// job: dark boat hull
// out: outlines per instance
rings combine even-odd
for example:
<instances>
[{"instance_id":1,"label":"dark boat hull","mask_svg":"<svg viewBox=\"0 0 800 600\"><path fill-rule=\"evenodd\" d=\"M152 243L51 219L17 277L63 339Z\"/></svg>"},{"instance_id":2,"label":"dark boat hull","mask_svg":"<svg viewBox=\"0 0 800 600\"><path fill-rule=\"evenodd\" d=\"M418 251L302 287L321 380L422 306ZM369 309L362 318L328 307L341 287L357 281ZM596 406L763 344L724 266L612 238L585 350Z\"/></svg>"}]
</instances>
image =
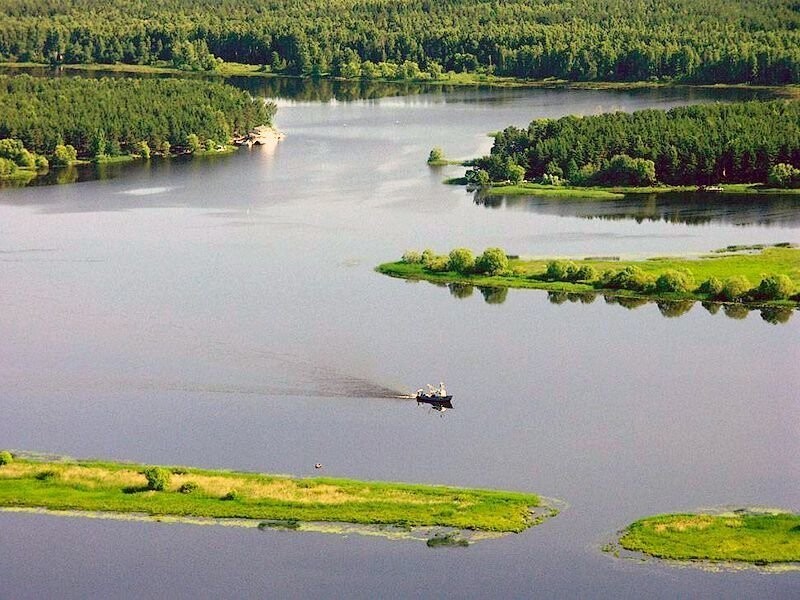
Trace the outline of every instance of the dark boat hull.
<instances>
[{"instance_id":1,"label":"dark boat hull","mask_svg":"<svg viewBox=\"0 0 800 600\"><path fill-rule=\"evenodd\" d=\"M452 395L443 396L423 394L419 394L415 397L418 403L424 403L432 406L452 409Z\"/></svg>"}]
</instances>

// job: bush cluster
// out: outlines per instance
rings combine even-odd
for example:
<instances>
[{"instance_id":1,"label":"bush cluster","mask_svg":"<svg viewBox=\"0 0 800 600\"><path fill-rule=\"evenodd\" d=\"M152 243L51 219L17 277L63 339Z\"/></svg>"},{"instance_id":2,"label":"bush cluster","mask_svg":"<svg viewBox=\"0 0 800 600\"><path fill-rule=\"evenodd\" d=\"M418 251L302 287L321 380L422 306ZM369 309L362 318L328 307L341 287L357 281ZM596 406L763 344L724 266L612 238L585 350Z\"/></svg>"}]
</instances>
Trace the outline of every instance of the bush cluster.
<instances>
[{"instance_id":1,"label":"bush cluster","mask_svg":"<svg viewBox=\"0 0 800 600\"><path fill-rule=\"evenodd\" d=\"M147 481L148 487L149 490L158 491L163 491L168 486L171 474L170 471L161 467L149 467L142 472Z\"/></svg>"},{"instance_id":2,"label":"bush cluster","mask_svg":"<svg viewBox=\"0 0 800 600\"><path fill-rule=\"evenodd\" d=\"M420 264L427 270L435 272L453 271L464 275L477 274L497 275L508 271L508 256L503 249L495 247L486 248L480 256L476 257L471 250L464 248L453 249L448 255L437 255L432 249L426 249L420 253L414 250L408 250L402 255L401 262L408 264Z\"/></svg>"},{"instance_id":3,"label":"bush cluster","mask_svg":"<svg viewBox=\"0 0 800 600\"><path fill-rule=\"evenodd\" d=\"M11 464L13 461L13 455L8 451L4 450L0 452L0 466Z\"/></svg>"},{"instance_id":4,"label":"bush cluster","mask_svg":"<svg viewBox=\"0 0 800 600\"><path fill-rule=\"evenodd\" d=\"M675 292L686 293L692 291L695 287L694 275L686 269L674 270L670 268L656 278L655 288L658 293Z\"/></svg>"},{"instance_id":5,"label":"bush cluster","mask_svg":"<svg viewBox=\"0 0 800 600\"><path fill-rule=\"evenodd\" d=\"M630 265L618 270L609 269L599 273L593 265L585 263L579 265L570 260L552 260L547 263L544 274L531 276L548 281L569 282L584 282L600 289L626 290L648 294L681 294L696 293L711 299L730 302L745 301L770 301L800 298L792 279L784 274L765 276L755 288L744 275L731 276L724 281L712 276L697 285L693 273L686 268L668 269L656 276L635 265ZM508 273L508 257L503 249L497 248L488 248L477 258L468 248L455 248L447 255L438 255L428 248L422 252L408 251L402 256L402 262L410 264L420 264L427 270L434 272L452 271L462 274L483 274L494 275ZM471 291L463 292L450 290L459 297L470 295Z\"/></svg>"},{"instance_id":6,"label":"bush cluster","mask_svg":"<svg viewBox=\"0 0 800 600\"><path fill-rule=\"evenodd\" d=\"M553 281L592 281L598 278L597 270L591 265L586 264L578 266L572 261L557 261L550 261L547 265L545 273L546 278Z\"/></svg>"},{"instance_id":7,"label":"bush cluster","mask_svg":"<svg viewBox=\"0 0 800 600\"><path fill-rule=\"evenodd\" d=\"M791 164L785 163L779 163L770 168L767 183L773 187L782 188L795 188L800 187L800 169L796 168Z\"/></svg>"},{"instance_id":8,"label":"bush cluster","mask_svg":"<svg viewBox=\"0 0 800 600\"><path fill-rule=\"evenodd\" d=\"M23 142L17 139L0 139L0 177L6 177L14 174L18 168L33 170L45 170L49 165L47 159L43 156L34 153L25 148Z\"/></svg>"},{"instance_id":9,"label":"bush cluster","mask_svg":"<svg viewBox=\"0 0 800 600\"><path fill-rule=\"evenodd\" d=\"M186 494L191 494L199 489L199 485L195 482L190 481L181 485L178 489L179 493Z\"/></svg>"}]
</instances>

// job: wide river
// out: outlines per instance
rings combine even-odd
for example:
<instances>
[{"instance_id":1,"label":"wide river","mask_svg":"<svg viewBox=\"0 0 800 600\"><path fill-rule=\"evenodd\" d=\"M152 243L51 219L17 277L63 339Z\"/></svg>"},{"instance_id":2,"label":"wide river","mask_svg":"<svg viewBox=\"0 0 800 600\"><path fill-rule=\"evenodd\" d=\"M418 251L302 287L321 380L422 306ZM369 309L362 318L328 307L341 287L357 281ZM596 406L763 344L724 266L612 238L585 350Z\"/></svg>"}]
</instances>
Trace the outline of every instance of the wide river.
<instances>
[{"instance_id":1,"label":"wide river","mask_svg":"<svg viewBox=\"0 0 800 600\"><path fill-rule=\"evenodd\" d=\"M288 136L276 148L257 148L214 160L158 162L111 170L113 177L71 184L0 190L0 447L89 457L313 475L316 461L332 476L527 490L565 501L560 516L519 535L454 549L428 549L424 543L365 537L0 513L0 598L395 597L661 597L798 597L800 573L712 572L615 559L599 549L617 529L644 515L726 505L765 505L800 510L800 315L778 324L758 314L712 314L698 304L677 319L670 307L566 302L536 290L457 290L382 277L372 269L409 249L496 246L523 255L646 255L705 251L731 244L800 241L800 199L718 199L702 210L690 196L613 202L501 199L487 203L441 181L464 170L427 168L424 160L434 144L453 157L471 157L490 150L488 132L537 118L728 99L734 94L686 89L631 92L556 90L435 91L371 100L300 101L280 97L277 124ZM457 408L442 415L390 395L445 380Z\"/></svg>"}]
</instances>

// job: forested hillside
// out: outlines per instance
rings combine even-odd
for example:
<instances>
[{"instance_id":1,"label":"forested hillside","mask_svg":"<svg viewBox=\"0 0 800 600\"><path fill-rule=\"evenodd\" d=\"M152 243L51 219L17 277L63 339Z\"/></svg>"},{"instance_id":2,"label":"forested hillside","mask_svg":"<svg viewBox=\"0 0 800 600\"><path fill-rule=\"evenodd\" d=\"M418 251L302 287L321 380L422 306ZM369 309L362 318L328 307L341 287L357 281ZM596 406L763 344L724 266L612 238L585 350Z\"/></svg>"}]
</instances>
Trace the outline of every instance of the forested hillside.
<instances>
[{"instance_id":1,"label":"forested hillside","mask_svg":"<svg viewBox=\"0 0 800 600\"><path fill-rule=\"evenodd\" d=\"M652 109L628 113L616 113L582 117L569 116L555 120L541 119L533 121L527 129L510 127L496 135L491 155L477 161L478 167L488 172L492 179L504 180L517 164L525 168L525 178L532 180L548 175L566 179L574 184L650 184L652 179L671 184L704 184L720 182L766 182L776 165L783 164L783 171L791 165L800 166L800 102L779 100L768 102L749 102L730 104L713 104L674 108L668 111Z\"/></svg>"},{"instance_id":2,"label":"forested hillside","mask_svg":"<svg viewBox=\"0 0 800 600\"><path fill-rule=\"evenodd\" d=\"M477 71L531 78L621 81L657 79L679 79L695 82L746 82L766 84L800 83L800 2L794 0L346 0L124 0L4 0L0 5L0 60L80 63L152 63L162 60L186 69L214 69L217 59L269 66L270 70L301 74L330 74L348 77L414 77L422 69L434 78L442 71Z\"/></svg>"},{"instance_id":3,"label":"forested hillside","mask_svg":"<svg viewBox=\"0 0 800 600\"><path fill-rule=\"evenodd\" d=\"M139 151L142 141L155 151L161 151L164 146L183 146L209 141L227 143L235 133L244 133L255 126L269 124L275 111L275 105L250 97L247 93L225 84L202 81L171 79L136 79L34 78L24 75L14 77L0 76L0 137L21 140L27 149L41 154L54 155L57 146L72 145L80 156L114 155Z\"/></svg>"}]
</instances>

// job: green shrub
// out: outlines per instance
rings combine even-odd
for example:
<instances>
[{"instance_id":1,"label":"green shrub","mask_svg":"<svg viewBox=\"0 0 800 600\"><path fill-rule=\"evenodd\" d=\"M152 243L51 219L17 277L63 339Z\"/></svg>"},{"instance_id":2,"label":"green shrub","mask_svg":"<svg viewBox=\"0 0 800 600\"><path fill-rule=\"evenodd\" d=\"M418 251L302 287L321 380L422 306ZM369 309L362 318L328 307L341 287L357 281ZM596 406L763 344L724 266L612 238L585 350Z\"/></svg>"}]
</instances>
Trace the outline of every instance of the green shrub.
<instances>
[{"instance_id":1,"label":"green shrub","mask_svg":"<svg viewBox=\"0 0 800 600\"><path fill-rule=\"evenodd\" d=\"M717 297L721 294L723 287L723 282L714 276L701 283L697 290L698 293L702 294L706 294L712 297Z\"/></svg>"},{"instance_id":2,"label":"green shrub","mask_svg":"<svg viewBox=\"0 0 800 600\"><path fill-rule=\"evenodd\" d=\"M148 489L156 491L163 491L168 486L171 474L168 470L161 467L150 467L141 472L147 480L148 485Z\"/></svg>"},{"instance_id":3,"label":"green shrub","mask_svg":"<svg viewBox=\"0 0 800 600\"><path fill-rule=\"evenodd\" d=\"M435 163L444 159L444 153L441 147L435 147L430 151L427 163Z\"/></svg>"},{"instance_id":4,"label":"green shrub","mask_svg":"<svg viewBox=\"0 0 800 600\"><path fill-rule=\"evenodd\" d=\"M226 501L233 501L238 500L240 499L240 495L236 490L232 490L228 492L228 493L221 497L221 500Z\"/></svg>"},{"instance_id":5,"label":"green shrub","mask_svg":"<svg viewBox=\"0 0 800 600\"><path fill-rule=\"evenodd\" d=\"M693 289L695 284L693 275L687 270L676 270L670 269L659 275L655 282L655 287L656 291L661 293L668 292L688 292Z\"/></svg>"},{"instance_id":6,"label":"green shrub","mask_svg":"<svg viewBox=\"0 0 800 600\"><path fill-rule=\"evenodd\" d=\"M71 145L66 145L60 144L55 147L53 158L53 164L60 166L66 166L77 160L77 150Z\"/></svg>"},{"instance_id":7,"label":"green shrub","mask_svg":"<svg viewBox=\"0 0 800 600\"><path fill-rule=\"evenodd\" d=\"M164 156L168 156L170 152L171 146L169 142L167 141L163 141L159 146L159 150L162 155Z\"/></svg>"},{"instance_id":8,"label":"green shrub","mask_svg":"<svg viewBox=\"0 0 800 600\"><path fill-rule=\"evenodd\" d=\"M449 270L455 271L459 273L466 274L472 272L475 266L475 257L472 251L466 248L455 248L449 254Z\"/></svg>"},{"instance_id":9,"label":"green shrub","mask_svg":"<svg viewBox=\"0 0 800 600\"><path fill-rule=\"evenodd\" d=\"M476 271L492 275L498 274L508 269L508 259L504 250L496 247L491 247L486 249L476 262Z\"/></svg>"},{"instance_id":10,"label":"green shrub","mask_svg":"<svg viewBox=\"0 0 800 600\"><path fill-rule=\"evenodd\" d=\"M190 481L181 485L178 489L179 493L186 494L191 494L199 489L198 483Z\"/></svg>"},{"instance_id":11,"label":"green shrub","mask_svg":"<svg viewBox=\"0 0 800 600\"><path fill-rule=\"evenodd\" d=\"M199 138L196 134L192 133L187 136L186 141L186 145L189 152L193 153L197 152L201 150L201 146Z\"/></svg>"},{"instance_id":12,"label":"green shrub","mask_svg":"<svg viewBox=\"0 0 800 600\"><path fill-rule=\"evenodd\" d=\"M644 292L655 289L655 280L653 276L642 271L642 269L636 266L629 266L619 271L614 273L604 282L604 286L613 289L621 289Z\"/></svg>"},{"instance_id":13,"label":"green shrub","mask_svg":"<svg viewBox=\"0 0 800 600\"><path fill-rule=\"evenodd\" d=\"M142 158L146 159L150 159L151 155L151 149L146 141L142 141L137 144L136 148L138 153L140 154Z\"/></svg>"},{"instance_id":14,"label":"green shrub","mask_svg":"<svg viewBox=\"0 0 800 600\"><path fill-rule=\"evenodd\" d=\"M35 479L42 481L51 481L57 479L59 476L58 472L54 470L45 470L39 472L34 475Z\"/></svg>"},{"instance_id":15,"label":"green shrub","mask_svg":"<svg viewBox=\"0 0 800 600\"><path fill-rule=\"evenodd\" d=\"M760 283L757 290L757 294L760 298L770 300L781 300L789 298L794 292L794 285L791 279L787 275L781 274L765 277Z\"/></svg>"},{"instance_id":16,"label":"green shrub","mask_svg":"<svg viewBox=\"0 0 800 600\"><path fill-rule=\"evenodd\" d=\"M448 256L434 256L428 263L426 268L431 271L438 272L444 272L450 270L450 262Z\"/></svg>"},{"instance_id":17,"label":"green shrub","mask_svg":"<svg viewBox=\"0 0 800 600\"><path fill-rule=\"evenodd\" d=\"M545 273L547 279L555 281L569 281L574 279L578 269L574 262L570 261L565 261L556 260L548 262Z\"/></svg>"},{"instance_id":18,"label":"green shrub","mask_svg":"<svg viewBox=\"0 0 800 600\"><path fill-rule=\"evenodd\" d=\"M786 163L779 163L771 167L768 176L768 182L772 187L785 188L800 186L800 169L795 168L793 165Z\"/></svg>"},{"instance_id":19,"label":"green shrub","mask_svg":"<svg viewBox=\"0 0 800 600\"><path fill-rule=\"evenodd\" d=\"M419 252L412 250L407 250L403 255L401 259L402 262L408 264L419 264L423 262L422 256Z\"/></svg>"},{"instance_id":20,"label":"green shrub","mask_svg":"<svg viewBox=\"0 0 800 600\"><path fill-rule=\"evenodd\" d=\"M721 298L729 301L733 301L741 298L753 287L746 277L742 275L739 275L728 278L724 283L720 295Z\"/></svg>"},{"instance_id":21,"label":"green shrub","mask_svg":"<svg viewBox=\"0 0 800 600\"><path fill-rule=\"evenodd\" d=\"M45 170L49 168L49 163L46 157L41 155L35 155L35 168L37 171L41 171Z\"/></svg>"},{"instance_id":22,"label":"green shrub","mask_svg":"<svg viewBox=\"0 0 800 600\"><path fill-rule=\"evenodd\" d=\"M0 466L11 464L13 461L13 455L8 451L4 450L0 452Z\"/></svg>"},{"instance_id":23,"label":"green shrub","mask_svg":"<svg viewBox=\"0 0 800 600\"><path fill-rule=\"evenodd\" d=\"M9 159L0 157L0 178L4 177L8 177L12 175L16 172L18 168L15 162Z\"/></svg>"},{"instance_id":24,"label":"green shrub","mask_svg":"<svg viewBox=\"0 0 800 600\"><path fill-rule=\"evenodd\" d=\"M421 257L421 261L423 265L427 268L430 264L430 262L434 259L436 255L432 249L426 249L422 251Z\"/></svg>"},{"instance_id":25,"label":"green shrub","mask_svg":"<svg viewBox=\"0 0 800 600\"><path fill-rule=\"evenodd\" d=\"M573 280L578 281L591 281L595 280L598 276L597 270L592 265L586 264L582 264L576 271L573 277Z\"/></svg>"}]
</instances>

